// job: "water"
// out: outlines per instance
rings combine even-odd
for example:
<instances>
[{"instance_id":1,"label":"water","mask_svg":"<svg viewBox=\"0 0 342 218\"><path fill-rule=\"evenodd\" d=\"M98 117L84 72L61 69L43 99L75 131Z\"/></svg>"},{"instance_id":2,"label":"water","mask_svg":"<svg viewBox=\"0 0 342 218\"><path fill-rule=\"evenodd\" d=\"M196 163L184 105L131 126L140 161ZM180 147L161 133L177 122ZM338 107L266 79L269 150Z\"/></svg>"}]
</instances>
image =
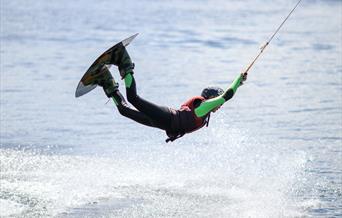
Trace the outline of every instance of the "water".
<instances>
[{"instance_id":1,"label":"water","mask_svg":"<svg viewBox=\"0 0 342 218\"><path fill-rule=\"evenodd\" d=\"M118 41L139 31L139 36L128 48L136 66L136 77L139 93L151 101L176 108L189 97L198 94L204 86L215 85L227 87L235 76L256 54L260 45L265 42L296 2L292 1L179 1L72 1L16 1L1 1L1 58L0 62L1 80L1 140L0 144L1 172L0 217L342 217L342 159L341 155L342 135L342 58L341 1L304 1L279 33L250 73L247 83L239 89L235 97L211 117L210 126L169 144L164 143L166 136L162 131L141 126L120 116L112 103L106 104L106 97L99 88L79 99L74 99L74 91L81 76L98 55ZM119 78L118 73L112 68L115 77Z\"/></svg>"}]
</instances>

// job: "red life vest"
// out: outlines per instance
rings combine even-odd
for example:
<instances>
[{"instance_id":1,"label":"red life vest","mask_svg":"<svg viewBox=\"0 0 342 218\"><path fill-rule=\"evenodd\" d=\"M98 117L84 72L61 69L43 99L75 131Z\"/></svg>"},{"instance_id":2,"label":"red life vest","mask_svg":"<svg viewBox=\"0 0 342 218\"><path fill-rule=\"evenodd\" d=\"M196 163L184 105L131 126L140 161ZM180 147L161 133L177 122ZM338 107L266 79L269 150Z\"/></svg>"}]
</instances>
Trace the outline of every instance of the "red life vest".
<instances>
[{"instance_id":1,"label":"red life vest","mask_svg":"<svg viewBox=\"0 0 342 218\"><path fill-rule=\"evenodd\" d=\"M187 116L191 115L192 120L193 119L191 123L189 122L183 123L183 125L185 128L186 133L192 132L199 129L205 125L206 116L202 117L197 117L197 115L195 113L195 108L199 106L201 103L202 102L206 99L200 96L195 96L183 103L179 111L180 111L181 115L183 113ZM189 119L185 119L188 121L189 121ZM186 111L185 113L183 112Z\"/></svg>"},{"instance_id":2,"label":"red life vest","mask_svg":"<svg viewBox=\"0 0 342 218\"><path fill-rule=\"evenodd\" d=\"M199 106L202 102L206 100L206 99L200 96L194 96L181 105L180 109L175 111L175 118L173 121L173 127L171 131L167 131L167 135L170 137L166 140L168 141L172 141L183 136L184 134L192 132L197 130L208 124L209 119L209 112L206 116L202 117L197 117L195 113L195 108Z\"/></svg>"}]
</instances>

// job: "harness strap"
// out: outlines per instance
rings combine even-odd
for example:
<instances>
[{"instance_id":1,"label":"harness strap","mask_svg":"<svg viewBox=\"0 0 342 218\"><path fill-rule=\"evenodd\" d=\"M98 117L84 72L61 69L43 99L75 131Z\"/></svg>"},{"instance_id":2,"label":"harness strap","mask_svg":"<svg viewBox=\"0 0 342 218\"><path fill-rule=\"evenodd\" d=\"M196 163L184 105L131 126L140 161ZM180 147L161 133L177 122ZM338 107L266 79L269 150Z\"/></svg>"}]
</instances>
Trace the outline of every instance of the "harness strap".
<instances>
[{"instance_id":1,"label":"harness strap","mask_svg":"<svg viewBox=\"0 0 342 218\"><path fill-rule=\"evenodd\" d=\"M175 141L175 140L184 136L185 134L186 133L181 133L175 136L170 137L165 140L166 142L166 143ZM204 127L204 124L207 128L208 127L210 118L210 113L209 113L205 120L203 124Z\"/></svg>"},{"instance_id":2,"label":"harness strap","mask_svg":"<svg viewBox=\"0 0 342 218\"><path fill-rule=\"evenodd\" d=\"M210 113L209 113L204 123L205 123L206 127L208 127L210 118Z\"/></svg>"},{"instance_id":3,"label":"harness strap","mask_svg":"<svg viewBox=\"0 0 342 218\"><path fill-rule=\"evenodd\" d=\"M165 140L166 142L167 143L171 141L172 142L177 139L182 137L186 134L184 133L180 134L179 135L170 137Z\"/></svg>"}]
</instances>

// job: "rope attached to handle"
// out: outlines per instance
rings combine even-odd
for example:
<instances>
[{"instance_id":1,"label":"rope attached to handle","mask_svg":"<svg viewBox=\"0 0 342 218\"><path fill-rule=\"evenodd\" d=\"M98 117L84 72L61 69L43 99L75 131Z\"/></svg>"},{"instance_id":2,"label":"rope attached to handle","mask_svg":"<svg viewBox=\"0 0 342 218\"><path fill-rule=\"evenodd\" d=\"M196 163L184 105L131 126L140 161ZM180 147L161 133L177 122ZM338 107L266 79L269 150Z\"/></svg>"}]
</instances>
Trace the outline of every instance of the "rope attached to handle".
<instances>
[{"instance_id":1,"label":"rope attached to handle","mask_svg":"<svg viewBox=\"0 0 342 218\"><path fill-rule=\"evenodd\" d=\"M245 73L247 74L248 72L265 49L270 43L274 37L278 32L294 11L300 3L303 0L299 0L295 6L290 12L280 25L277 29L269 39L262 47L261 45L260 51L256 57L254 59L243 72L245 75Z\"/></svg>"}]
</instances>

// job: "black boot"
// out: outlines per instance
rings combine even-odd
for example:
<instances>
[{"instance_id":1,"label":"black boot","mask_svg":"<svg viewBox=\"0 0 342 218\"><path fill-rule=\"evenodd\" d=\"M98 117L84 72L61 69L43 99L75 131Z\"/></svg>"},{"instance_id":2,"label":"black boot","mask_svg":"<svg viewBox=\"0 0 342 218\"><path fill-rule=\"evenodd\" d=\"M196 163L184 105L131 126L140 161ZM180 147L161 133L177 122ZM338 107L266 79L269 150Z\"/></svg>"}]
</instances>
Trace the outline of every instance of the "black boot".
<instances>
[{"instance_id":1,"label":"black boot","mask_svg":"<svg viewBox=\"0 0 342 218\"><path fill-rule=\"evenodd\" d=\"M130 57L125 47L121 44L118 48L113 51L112 57L110 63L115 65L118 66L120 74L123 80L128 73L133 73L134 65L134 63L132 62Z\"/></svg>"},{"instance_id":2,"label":"black boot","mask_svg":"<svg viewBox=\"0 0 342 218\"><path fill-rule=\"evenodd\" d=\"M108 98L112 97L114 93L118 90L119 84L115 82L115 81L108 68L104 64L99 70L97 77L94 81L94 83L99 85L99 86L103 87L103 89Z\"/></svg>"}]
</instances>

